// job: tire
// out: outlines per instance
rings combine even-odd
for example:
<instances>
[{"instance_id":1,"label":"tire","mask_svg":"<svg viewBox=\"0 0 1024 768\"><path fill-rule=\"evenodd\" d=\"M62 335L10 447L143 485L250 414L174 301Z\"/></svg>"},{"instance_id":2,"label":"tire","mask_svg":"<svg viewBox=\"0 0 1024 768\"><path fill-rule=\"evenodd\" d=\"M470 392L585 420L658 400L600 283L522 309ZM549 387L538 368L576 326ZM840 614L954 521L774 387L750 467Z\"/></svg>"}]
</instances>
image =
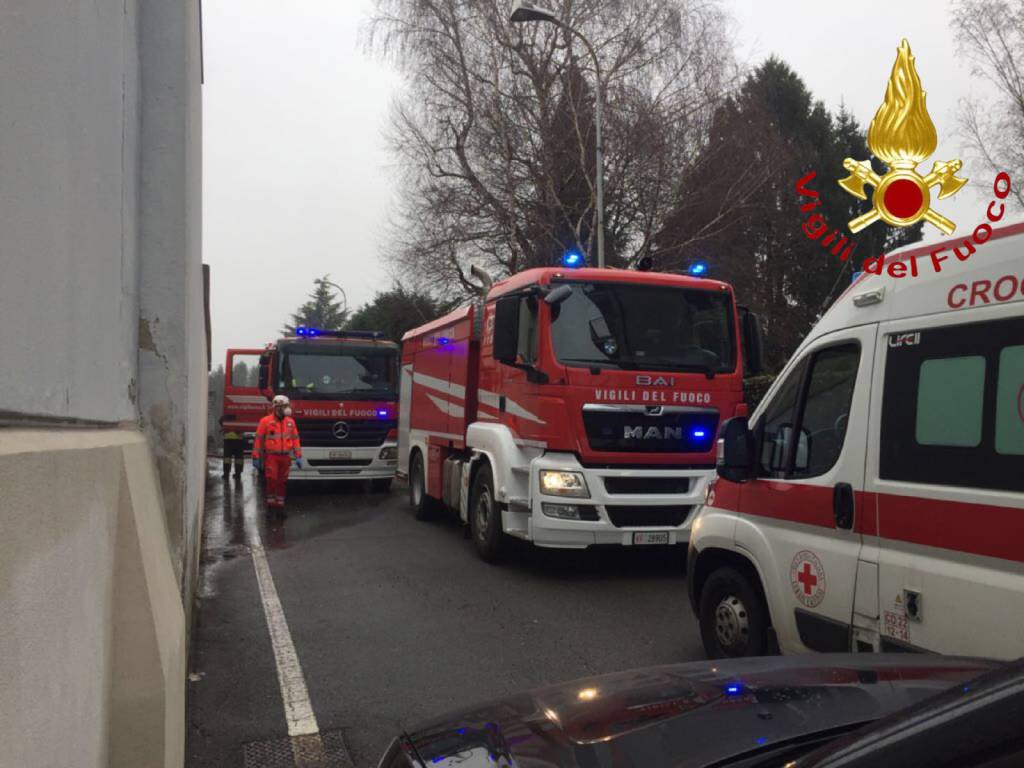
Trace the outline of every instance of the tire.
<instances>
[{"instance_id":1,"label":"tire","mask_svg":"<svg viewBox=\"0 0 1024 768\"><path fill-rule=\"evenodd\" d=\"M375 493L387 493L391 490L393 479L391 478L384 478L382 479L375 479L371 481L371 490Z\"/></svg>"},{"instance_id":2,"label":"tire","mask_svg":"<svg viewBox=\"0 0 1024 768\"><path fill-rule=\"evenodd\" d=\"M768 611L758 585L754 584L747 575L733 568L723 567L713 572L706 581L701 593L699 619L702 642L710 659L764 655L767 645Z\"/></svg>"},{"instance_id":3,"label":"tire","mask_svg":"<svg viewBox=\"0 0 1024 768\"><path fill-rule=\"evenodd\" d=\"M409 502L416 519L422 521L431 519L437 511L437 501L426 494L426 479L424 463L422 453L418 450L414 450L410 458L409 485Z\"/></svg>"},{"instance_id":4,"label":"tire","mask_svg":"<svg viewBox=\"0 0 1024 768\"><path fill-rule=\"evenodd\" d=\"M486 562L495 563L501 560L506 549L507 539L502 527L501 511L495 498L493 476L490 466L485 464L477 470L471 487L469 505L469 520L471 537L479 555Z\"/></svg>"}]
</instances>

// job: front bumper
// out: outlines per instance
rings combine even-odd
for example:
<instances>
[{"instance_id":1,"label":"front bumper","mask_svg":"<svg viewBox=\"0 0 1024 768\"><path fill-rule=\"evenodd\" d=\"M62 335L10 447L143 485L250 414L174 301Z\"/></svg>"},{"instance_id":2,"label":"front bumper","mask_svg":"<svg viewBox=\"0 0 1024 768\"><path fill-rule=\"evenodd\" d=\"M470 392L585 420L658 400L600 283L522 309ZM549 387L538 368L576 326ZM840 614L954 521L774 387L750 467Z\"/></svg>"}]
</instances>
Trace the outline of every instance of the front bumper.
<instances>
[{"instance_id":1,"label":"front bumper","mask_svg":"<svg viewBox=\"0 0 1024 768\"><path fill-rule=\"evenodd\" d=\"M571 548L580 548L596 545L633 546L635 533L668 533L668 545L688 543L691 523L704 499L705 488L714 474L714 469L693 469L593 468L583 467L572 453L547 453L533 460L530 473L531 499L527 538L539 546ZM591 498L567 498L541 494L539 476L542 469L580 472L585 476ZM542 506L546 504L575 504L591 507L597 516L598 520L570 520L551 517L544 513ZM644 486L660 479L686 480L685 492L664 493Z\"/></svg>"},{"instance_id":2,"label":"front bumper","mask_svg":"<svg viewBox=\"0 0 1024 768\"><path fill-rule=\"evenodd\" d=\"M339 450L319 447L303 447L303 469L297 469L293 466L289 475L289 480L345 480L388 479L394 477L397 467L397 459L380 459L383 449L390 448L397 457L397 443L387 442L380 446Z\"/></svg>"}]
</instances>

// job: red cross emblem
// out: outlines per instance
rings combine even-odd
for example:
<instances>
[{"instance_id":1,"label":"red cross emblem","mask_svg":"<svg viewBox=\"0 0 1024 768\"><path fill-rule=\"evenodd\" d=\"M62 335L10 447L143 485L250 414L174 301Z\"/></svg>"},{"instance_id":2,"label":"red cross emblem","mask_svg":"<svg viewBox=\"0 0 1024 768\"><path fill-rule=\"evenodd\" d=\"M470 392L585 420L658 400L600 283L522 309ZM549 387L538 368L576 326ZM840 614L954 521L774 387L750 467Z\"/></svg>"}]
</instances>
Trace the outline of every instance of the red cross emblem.
<instances>
[{"instance_id":1,"label":"red cross emblem","mask_svg":"<svg viewBox=\"0 0 1024 768\"><path fill-rule=\"evenodd\" d=\"M804 562L803 567L797 578L799 582L803 585L805 595L811 595L818 579L812 571L812 565L808 562Z\"/></svg>"},{"instance_id":2,"label":"red cross emblem","mask_svg":"<svg viewBox=\"0 0 1024 768\"><path fill-rule=\"evenodd\" d=\"M790 579L794 595L799 602L807 607L816 607L824 600L826 592L826 585L825 570L819 557L813 552L809 550L801 550L794 556L790 569Z\"/></svg>"}]
</instances>

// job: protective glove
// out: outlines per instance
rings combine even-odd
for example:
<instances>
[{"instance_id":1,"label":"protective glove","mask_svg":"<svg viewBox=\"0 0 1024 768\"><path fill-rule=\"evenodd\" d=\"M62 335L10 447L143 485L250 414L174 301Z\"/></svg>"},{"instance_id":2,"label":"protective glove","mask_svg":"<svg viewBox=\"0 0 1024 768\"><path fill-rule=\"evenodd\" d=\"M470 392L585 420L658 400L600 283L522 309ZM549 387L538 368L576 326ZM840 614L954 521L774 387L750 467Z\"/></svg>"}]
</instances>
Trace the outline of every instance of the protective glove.
<instances>
[{"instance_id":1,"label":"protective glove","mask_svg":"<svg viewBox=\"0 0 1024 768\"><path fill-rule=\"evenodd\" d=\"M253 458L252 463L253 467L257 472L262 471L262 460L255 458Z\"/></svg>"},{"instance_id":2,"label":"protective glove","mask_svg":"<svg viewBox=\"0 0 1024 768\"><path fill-rule=\"evenodd\" d=\"M302 459L298 457L295 461L295 466L296 468L301 470L303 466L302 463Z\"/></svg>"}]
</instances>

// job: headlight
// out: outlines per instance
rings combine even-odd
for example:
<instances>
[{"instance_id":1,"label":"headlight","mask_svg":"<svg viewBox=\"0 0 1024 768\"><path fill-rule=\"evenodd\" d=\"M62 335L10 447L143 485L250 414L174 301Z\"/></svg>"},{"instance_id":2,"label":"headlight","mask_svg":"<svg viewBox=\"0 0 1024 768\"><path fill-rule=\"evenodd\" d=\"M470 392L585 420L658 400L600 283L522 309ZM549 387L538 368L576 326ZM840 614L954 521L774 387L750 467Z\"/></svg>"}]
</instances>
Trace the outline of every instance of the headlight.
<instances>
[{"instance_id":1,"label":"headlight","mask_svg":"<svg viewBox=\"0 0 1024 768\"><path fill-rule=\"evenodd\" d=\"M541 493L548 495L579 498L589 498L590 494L583 473L553 470L540 470L540 483Z\"/></svg>"},{"instance_id":2,"label":"headlight","mask_svg":"<svg viewBox=\"0 0 1024 768\"><path fill-rule=\"evenodd\" d=\"M398 449L394 446L383 447L380 452L379 457L380 460L395 460L397 457Z\"/></svg>"}]
</instances>

